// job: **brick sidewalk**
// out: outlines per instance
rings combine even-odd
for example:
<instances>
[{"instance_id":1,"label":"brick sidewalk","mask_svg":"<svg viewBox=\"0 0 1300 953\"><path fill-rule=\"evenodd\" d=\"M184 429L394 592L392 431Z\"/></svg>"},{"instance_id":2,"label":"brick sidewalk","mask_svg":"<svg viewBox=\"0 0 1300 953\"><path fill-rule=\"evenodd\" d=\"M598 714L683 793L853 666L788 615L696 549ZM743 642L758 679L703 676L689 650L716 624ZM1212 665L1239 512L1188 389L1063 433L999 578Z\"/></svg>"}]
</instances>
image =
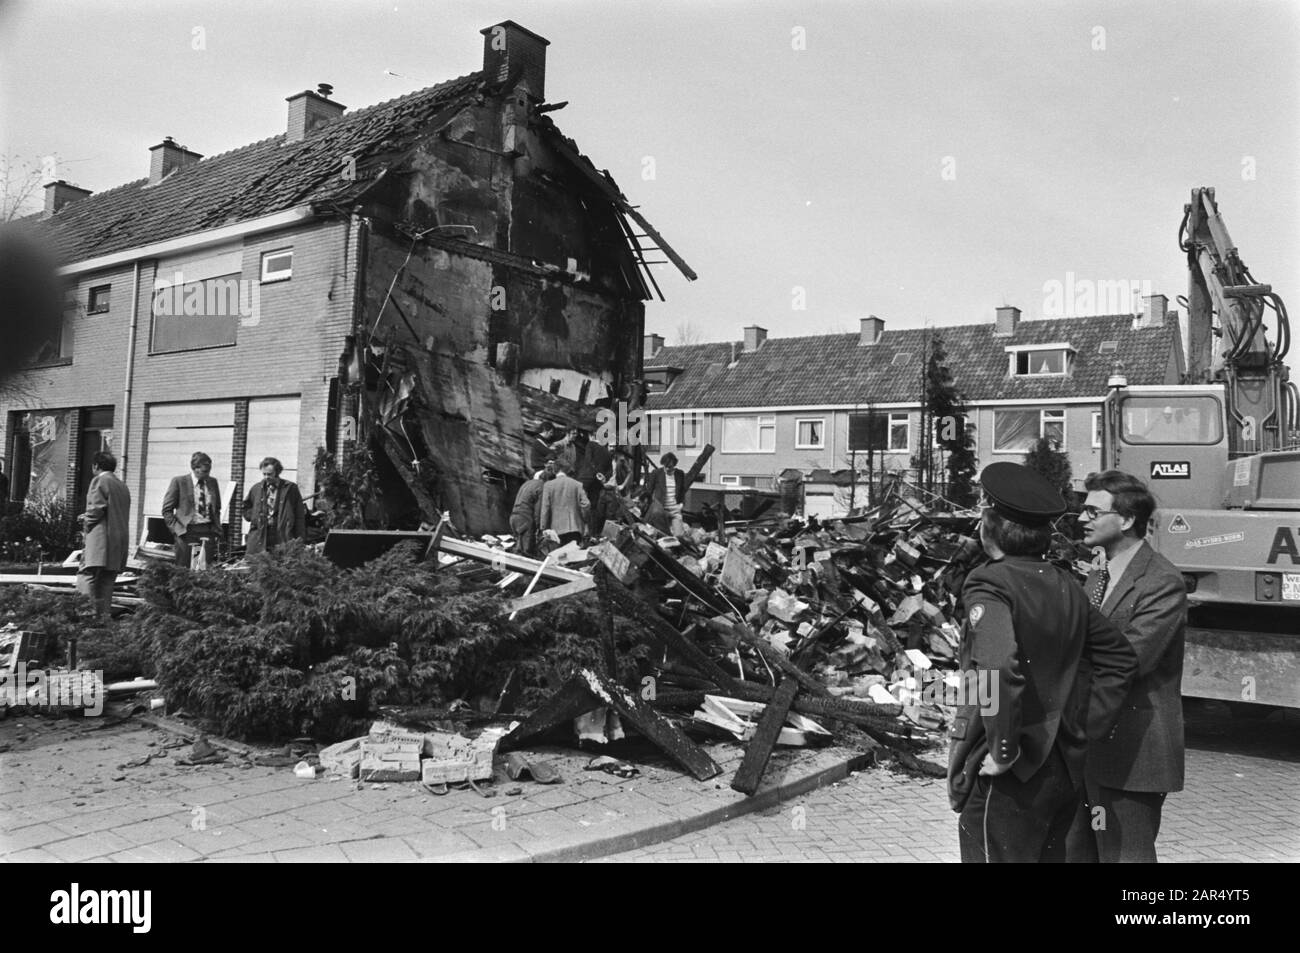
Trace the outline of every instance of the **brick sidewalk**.
<instances>
[{"instance_id":1,"label":"brick sidewalk","mask_svg":"<svg viewBox=\"0 0 1300 953\"><path fill-rule=\"evenodd\" d=\"M1188 708L1186 790L1168 797L1157 848L1161 862L1298 862L1300 856L1300 712L1276 713L1265 721L1234 721L1222 707L1192 705ZM955 816L948 807L944 783L900 777L878 767L770 810L729 821L702 833L606 858L615 862L944 861L959 861Z\"/></svg>"},{"instance_id":2,"label":"brick sidewalk","mask_svg":"<svg viewBox=\"0 0 1300 953\"><path fill-rule=\"evenodd\" d=\"M697 782L656 757L636 759L642 776L627 780L581 769L593 755L559 748L528 752L560 769L565 782L548 787L529 782L495 784L498 796L486 799L466 790L435 797L416 784L359 785L346 780L299 780L289 768L255 767L233 756L228 764L184 768L174 763L189 747L176 748L140 769L119 766L163 750L169 735L135 722L100 728L92 721L9 717L0 728L0 780L0 861L273 861L562 860L597 856L680 835L847 774L846 761L859 753L843 749L777 751L760 794L748 800L727 787L743 751L733 744L706 745L725 772L710 782ZM518 786L520 795L506 796L504 790Z\"/></svg>"},{"instance_id":3,"label":"brick sidewalk","mask_svg":"<svg viewBox=\"0 0 1300 953\"><path fill-rule=\"evenodd\" d=\"M234 756L229 764L188 768L173 764L189 747L175 749L141 769L118 766L162 749L169 735L134 721L100 728L96 722L12 717L0 722L0 861L183 861L248 862L472 860L571 860L604 857L618 861L956 861L955 816L948 810L944 783L873 768L848 776L848 758L860 753L841 749L777 751L760 795L748 800L727 788L742 753L736 745L709 745L725 772L712 782L697 782L658 759L637 757L643 776L626 781L581 769L591 755L560 748L529 752L561 769L565 783L548 787L523 781L520 795L484 799L467 791L436 798L412 783L357 787L354 782L298 779L289 769L246 766ZM1160 843L1162 861L1298 861L1300 852L1300 711L1262 721L1234 722L1221 708L1189 711L1187 790L1168 799Z\"/></svg>"}]
</instances>

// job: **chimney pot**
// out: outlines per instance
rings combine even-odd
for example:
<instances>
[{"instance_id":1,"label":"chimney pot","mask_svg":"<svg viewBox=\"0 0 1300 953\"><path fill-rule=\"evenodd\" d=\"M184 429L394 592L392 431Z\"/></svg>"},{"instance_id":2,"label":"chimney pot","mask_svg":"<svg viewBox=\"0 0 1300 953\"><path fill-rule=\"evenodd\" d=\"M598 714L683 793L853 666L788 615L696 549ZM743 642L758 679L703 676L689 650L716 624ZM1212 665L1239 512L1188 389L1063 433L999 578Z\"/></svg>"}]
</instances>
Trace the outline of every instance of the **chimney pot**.
<instances>
[{"instance_id":1,"label":"chimney pot","mask_svg":"<svg viewBox=\"0 0 1300 953\"><path fill-rule=\"evenodd\" d=\"M766 329L756 325L752 325L744 328L744 350L751 352L756 351L762 346L766 339L767 335Z\"/></svg>"},{"instance_id":2,"label":"chimney pot","mask_svg":"<svg viewBox=\"0 0 1300 953\"><path fill-rule=\"evenodd\" d=\"M483 67L488 84L504 83L517 73L517 84L526 86L530 97L537 102L544 101L545 63L546 51L549 41L510 20L506 20L480 31L485 37Z\"/></svg>"},{"instance_id":3,"label":"chimney pot","mask_svg":"<svg viewBox=\"0 0 1300 953\"><path fill-rule=\"evenodd\" d=\"M57 212L66 205L90 195L91 191L70 184L63 180L59 180L45 184L45 198L44 213L46 217Z\"/></svg>"},{"instance_id":4,"label":"chimney pot","mask_svg":"<svg viewBox=\"0 0 1300 953\"><path fill-rule=\"evenodd\" d=\"M1168 300L1164 295L1157 294L1143 297L1142 313L1134 323L1135 328L1156 328L1163 327L1166 321Z\"/></svg>"},{"instance_id":5,"label":"chimney pot","mask_svg":"<svg viewBox=\"0 0 1300 953\"><path fill-rule=\"evenodd\" d=\"M1021 314L1020 309L1013 306L1003 306L996 309L994 336L1001 337L1014 336Z\"/></svg>"},{"instance_id":6,"label":"chimney pot","mask_svg":"<svg viewBox=\"0 0 1300 953\"><path fill-rule=\"evenodd\" d=\"M658 334L650 334L643 337L643 358L646 359L652 358L664 345L664 337Z\"/></svg>"},{"instance_id":7,"label":"chimney pot","mask_svg":"<svg viewBox=\"0 0 1300 953\"><path fill-rule=\"evenodd\" d=\"M151 157L150 164L149 185L155 185L175 170L185 168L196 163L202 159L202 155L188 150L185 146L177 144L171 136L167 136L161 143L150 148Z\"/></svg>"},{"instance_id":8,"label":"chimney pot","mask_svg":"<svg viewBox=\"0 0 1300 953\"><path fill-rule=\"evenodd\" d=\"M286 98L288 105L288 114L286 134L286 142L295 142L303 140L320 128L338 119L346 111L346 106L327 97L333 93L333 87L329 84L321 83L316 92L307 90Z\"/></svg>"},{"instance_id":9,"label":"chimney pot","mask_svg":"<svg viewBox=\"0 0 1300 953\"><path fill-rule=\"evenodd\" d=\"M878 343L883 333L885 321L873 314L865 318L860 319L860 325L859 346L870 346Z\"/></svg>"}]
</instances>

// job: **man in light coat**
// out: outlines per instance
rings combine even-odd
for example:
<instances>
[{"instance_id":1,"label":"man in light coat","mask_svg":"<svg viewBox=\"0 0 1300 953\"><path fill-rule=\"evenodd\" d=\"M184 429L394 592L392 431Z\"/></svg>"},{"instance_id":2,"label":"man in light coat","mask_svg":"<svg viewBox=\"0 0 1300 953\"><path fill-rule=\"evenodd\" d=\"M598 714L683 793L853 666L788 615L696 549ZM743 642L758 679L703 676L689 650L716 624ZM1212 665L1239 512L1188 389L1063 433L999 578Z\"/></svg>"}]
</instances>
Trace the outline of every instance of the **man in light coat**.
<instances>
[{"instance_id":1,"label":"man in light coat","mask_svg":"<svg viewBox=\"0 0 1300 953\"><path fill-rule=\"evenodd\" d=\"M211 475L212 460L205 452L195 452L191 458L191 473L172 478L164 496L161 513L168 528L173 533L176 564L184 568L191 567L192 552L191 545L199 543L213 545L223 524L220 487Z\"/></svg>"},{"instance_id":2,"label":"man in light coat","mask_svg":"<svg viewBox=\"0 0 1300 953\"><path fill-rule=\"evenodd\" d=\"M542 493L539 527L542 531L551 530L556 534L561 545L581 539L590 514L590 503L581 483L571 477L572 465L562 460L556 465L557 473L555 479L547 483Z\"/></svg>"},{"instance_id":3,"label":"man in light coat","mask_svg":"<svg viewBox=\"0 0 1300 953\"><path fill-rule=\"evenodd\" d=\"M94 455L92 462L92 478L87 492L86 509L83 515L84 548L76 583L77 590L92 599L97 619L103 621L109 614L114 584L118 573L125 568L129 553L129 519L131 498L128 488L115 474L117 460L111 453L100 451Z\"/></svg>"},{"instance_id":4,"label":"man in light coat","mask_svg":"<svg viewBox=\"0 0 1300 953\"><path fill-rule=\"evenodd\" d=\"M1155 501L1143 480L1117 469L1091 474L1084 483L1088 492L1080 519L1085 528L1084 544L1106 550L1106 567L1091 572L1084 586L1091 600L1124 635L1138 657L1138 674L1126 698L1115 730L1089 747L1085 773L1088 798L1086 817L1081 813L1070 836L1068 860L1153 863L1163 804L1168 793L1184 789L1184 733L1181 692L1187 607L1186 589L1180 572L1145 540Z\"/></svg>"}]
</instances>

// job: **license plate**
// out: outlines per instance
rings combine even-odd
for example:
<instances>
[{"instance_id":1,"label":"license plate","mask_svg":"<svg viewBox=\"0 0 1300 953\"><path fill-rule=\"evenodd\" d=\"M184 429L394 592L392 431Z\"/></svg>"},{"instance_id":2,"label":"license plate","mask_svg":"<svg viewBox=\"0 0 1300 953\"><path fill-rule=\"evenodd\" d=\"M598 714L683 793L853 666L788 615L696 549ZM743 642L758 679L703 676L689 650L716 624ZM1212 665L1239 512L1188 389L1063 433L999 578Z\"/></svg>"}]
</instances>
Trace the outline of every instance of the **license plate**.
<instances>
[{"instance_id":1,"label":"license plate","mask_svg":"<svg viewBox=\"0 0 1300 953\"><path fill-rule=\"evenodd\" d=\"M1300 573L1284 573L1282 576L1282 597L1284 601L1300 601Z\"/></svg>"}]
</instances>

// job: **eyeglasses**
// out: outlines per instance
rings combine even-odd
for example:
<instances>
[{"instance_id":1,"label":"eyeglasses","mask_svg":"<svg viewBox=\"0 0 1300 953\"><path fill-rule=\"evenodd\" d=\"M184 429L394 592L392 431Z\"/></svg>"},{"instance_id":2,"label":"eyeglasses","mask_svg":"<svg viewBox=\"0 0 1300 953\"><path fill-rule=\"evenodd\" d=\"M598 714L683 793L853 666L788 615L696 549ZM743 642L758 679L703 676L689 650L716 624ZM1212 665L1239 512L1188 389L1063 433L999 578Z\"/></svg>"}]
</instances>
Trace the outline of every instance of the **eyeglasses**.
<instances>
[{"instance_id":1,"label":"eyeglasses","mask_svg":"<svg viewBox=\"0 0 1300 953\"><path fill-rule=\"evenodd\" d=\"M1081 517L1090 520L1096 519L1100 515L1111 514L1120 515L1116 510L1098 510L1095 506L1086 505L1081 508Z\"/></svg>"}]
</instances>

